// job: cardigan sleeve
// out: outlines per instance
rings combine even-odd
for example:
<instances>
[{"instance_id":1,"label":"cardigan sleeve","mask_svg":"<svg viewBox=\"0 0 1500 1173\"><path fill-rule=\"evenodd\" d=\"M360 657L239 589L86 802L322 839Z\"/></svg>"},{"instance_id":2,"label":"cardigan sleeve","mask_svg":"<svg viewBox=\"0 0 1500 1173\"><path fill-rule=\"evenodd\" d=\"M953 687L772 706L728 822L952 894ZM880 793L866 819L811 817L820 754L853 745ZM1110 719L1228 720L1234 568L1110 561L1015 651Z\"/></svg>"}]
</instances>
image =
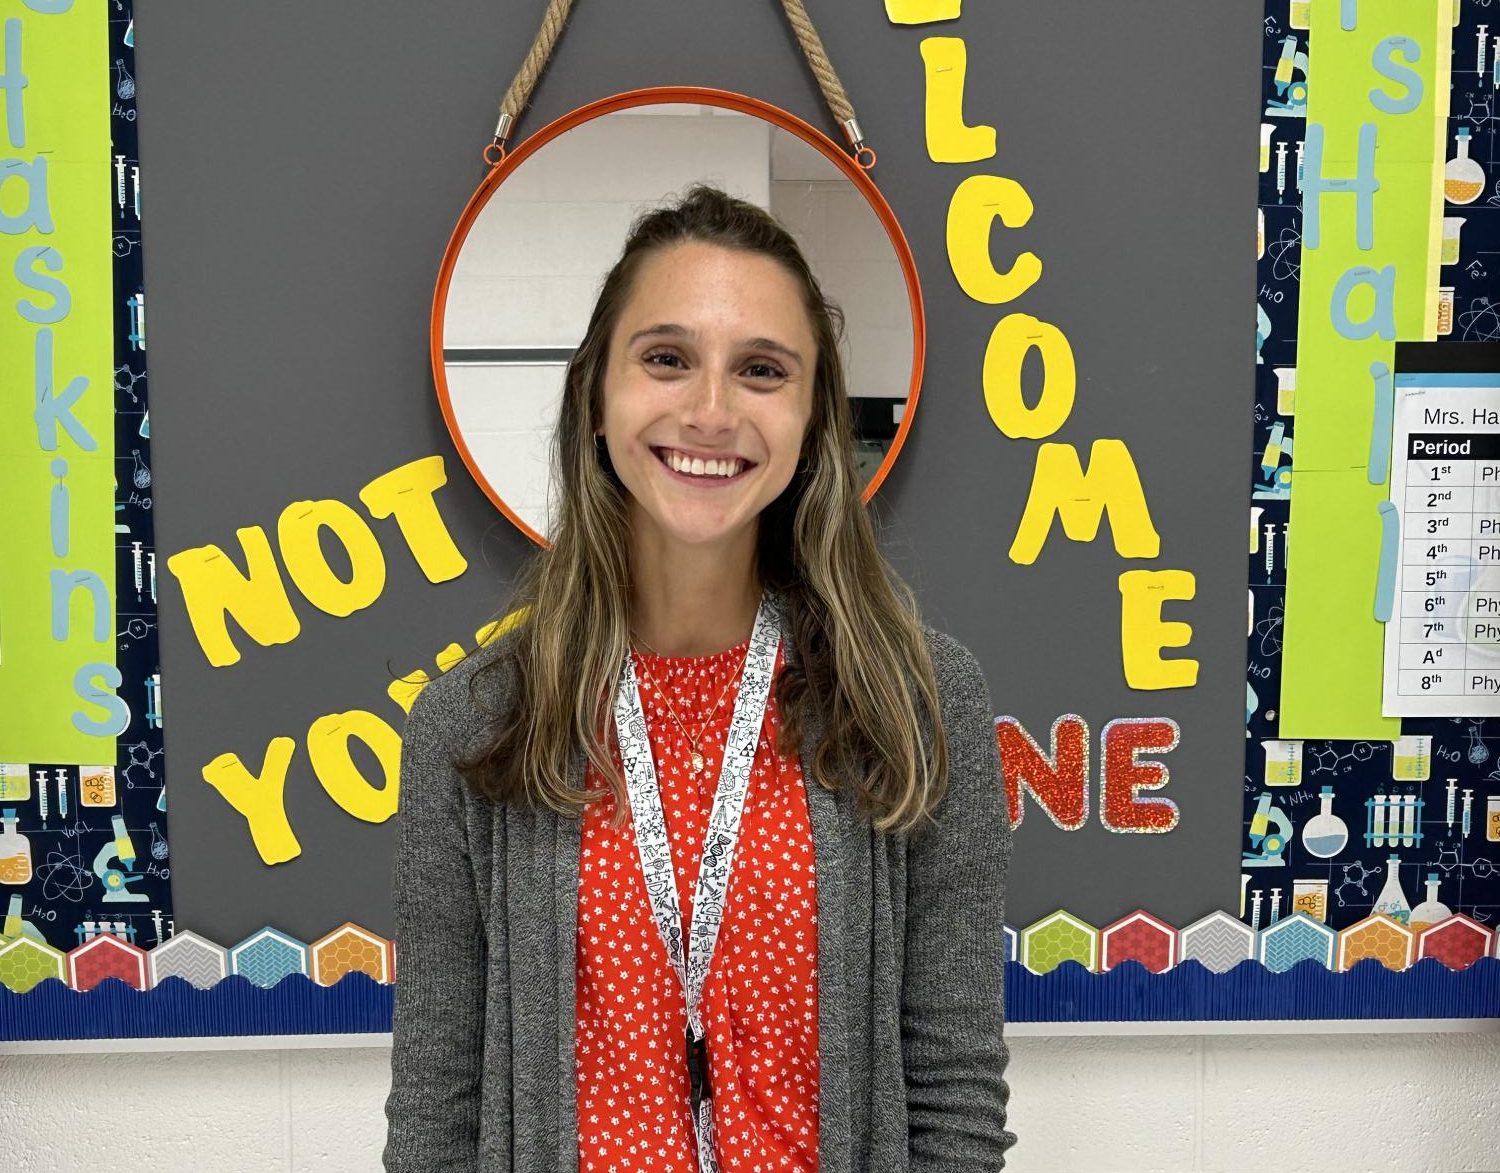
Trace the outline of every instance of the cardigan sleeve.
<instances>
[{"instance_id":1,"label":"cardigan sleeve","mask_svg":"<svg viewBox=\"0 0 1500 1173\"><path fill-rule=\"evenodd\" d=\"M902 1006L902 1039L907 1099L910 1173L987 1173L1004 1168L1005 1154L1017 1138L1006 1127L1009 1090L1004 1077L1009 1056L1004 1037L1004 900L1012 839L988 689L977 659L953 638L934 632L932 646L949 755L949 787L933 813L939 824L925 823L909 835L907 859L907 909Z\"/></svg>"},{"instance_id":2,"label":"cardigan sleeve","mask_svg":"<svg viewBox=\"0 0 1500 1173\"><path fill-rule=\"evenodd\" d=\"M398 963L393 1022L392 1081L385 1107L388 1125L383 1168L400 1173L477 1171L486 959L485 941L464 824L463 781L448 761L436 682L420 692L408 715L401 749L399 810L393 888Z\"/></svg>"}]
</instances>

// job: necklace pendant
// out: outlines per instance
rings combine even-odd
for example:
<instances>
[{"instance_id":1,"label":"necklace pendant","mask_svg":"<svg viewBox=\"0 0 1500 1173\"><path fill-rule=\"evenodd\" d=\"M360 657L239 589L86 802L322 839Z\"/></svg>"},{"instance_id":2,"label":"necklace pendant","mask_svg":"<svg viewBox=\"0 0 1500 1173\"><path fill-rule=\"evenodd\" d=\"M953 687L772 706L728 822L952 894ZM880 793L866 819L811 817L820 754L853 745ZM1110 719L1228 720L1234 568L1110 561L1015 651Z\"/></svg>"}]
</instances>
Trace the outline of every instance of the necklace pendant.
<instances>
[{"instance_id":1,"label":"necklace pendant","mask_svg":"<svg viewBox=\"0 0 1500 1173\"><path fill-rule=\"evenodd\" d=\"M693 750L690 758L693 772L696 774L702 771L704 767L704 757L699 751Z\"/></svg>"}]
</instances>

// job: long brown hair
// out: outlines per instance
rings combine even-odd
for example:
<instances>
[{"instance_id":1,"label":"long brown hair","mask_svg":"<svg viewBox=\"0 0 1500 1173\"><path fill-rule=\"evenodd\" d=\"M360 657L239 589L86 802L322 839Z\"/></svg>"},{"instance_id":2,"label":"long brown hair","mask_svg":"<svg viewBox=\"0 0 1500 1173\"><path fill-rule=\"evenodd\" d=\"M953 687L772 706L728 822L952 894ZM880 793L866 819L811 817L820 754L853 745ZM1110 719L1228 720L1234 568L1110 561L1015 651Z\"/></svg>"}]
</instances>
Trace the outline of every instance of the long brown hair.
<instances>
[{"instance_id":1,"label":"long brown hair","mask_svg":"<svg viewBox=\"0 0 1500 1173\"><path fill-rule=\"evenodd\" d=\"M852 419L839 349L844 316L827 300L792 236L765 210L706 185L694 185L679 200L636 217L620 258L604 281L582 341L568 365L551 460L561 486L550 519L550 546L538 550L519 571L506 612L526 615L469 681L474 700L487 673L513 673L516 704L493 721L480 748L454 763L475 791L491 800L544 805L571 815L606 792L570 786L569 763L579 746L615 794L617 821L627 808L623 781L612 761L613 705L630 639L631 597L626 493L595 430L602 420L603 384L613 330L644 258L678 243L697 242L764 255L783 265L801 287L817 346L812 413L799 465L789 486L759 517L757 568L763 586L783 593L794 649L774 687L781 720L778 753L799 754L804 736L802 705L818 705L825 734L811 760L814 779L828 790L852 785L860 805L880 829L909 829L931 812L946 785L947 747L939 719L934 671L914 595L881 555L856 475Z\"/></svg>"}]
</instances>

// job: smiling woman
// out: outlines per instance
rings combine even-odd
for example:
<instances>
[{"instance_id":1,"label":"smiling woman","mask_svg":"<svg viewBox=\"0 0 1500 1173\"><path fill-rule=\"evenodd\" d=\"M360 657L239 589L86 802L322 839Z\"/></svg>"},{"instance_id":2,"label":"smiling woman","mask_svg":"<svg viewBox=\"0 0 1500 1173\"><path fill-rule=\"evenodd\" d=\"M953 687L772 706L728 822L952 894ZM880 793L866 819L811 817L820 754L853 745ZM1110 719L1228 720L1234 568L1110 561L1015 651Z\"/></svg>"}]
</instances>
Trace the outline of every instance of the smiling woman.
<instances>
[{"instance_id":1,"label":"smiling woman","mask_svg":"<svg viewBox=\"0 0 1500 1173\"><path fill-rule=\"evenodd\" d=\"M1011 837L987 685L971 654L920 622L912 593L883 560L859 492L837 317L792 236L763 208L698 184L678 200L638 216L605 280L565 374L555 436L559 507L551 542L528 560L504 609L526 618L426 688L411 708L401 759L402 805L394 897L402 965L394 1023L388 1167L655 1169L676 1171L1000 1169L1013 1136L1005 1128L1002 916ZM874 1105L853 1128L840 1105Z\"/></svg>"},{"instance_id":2,"label":"smiling woman","mask_svg":"<svg viewBox=\"0 0 1500 1173\"><path fill-rule=\"evenodd\" d=\"M594 103L536 133L493 169L461 218L441 267L433 316L433 368L440 401L456 446L478 483L502 512L539 543L548 539L557 486L549 471L548 442L561 395L563 373L582 336L594 298L633 217L703 181L775 215L796 242L829 300L843 311L844 334L838 341L847 370L857 467L867 498L886 475L909 428L920 379L923 326L914 265L894 216L867 175L815 129L776 108L721 91L688 89L629 93ZM769 345L767 356L785 364L795 358Z\"/></svg>"},{"instance_id":3,"label":"smiling woman","mask_svg":"<svg viewBox=\"0 0 1500 1173\"><path fill-rule=\"evenodd\" d=\"M968 650L922 623L912 592L885 561L863 501L843 319L795 236L765 206L696 182L677 196L634 214L562 371L551 439L555 513L501 610L519 621L422 690L410 710L401 763L402 802L393 903L402 968L395 1007L387 1164L391 1169L533 1169L876 1173L1001 1169L1013 1135L1006 1130L1003 904L1011 838L987 683Z\"/></svg>"}]
</instances>

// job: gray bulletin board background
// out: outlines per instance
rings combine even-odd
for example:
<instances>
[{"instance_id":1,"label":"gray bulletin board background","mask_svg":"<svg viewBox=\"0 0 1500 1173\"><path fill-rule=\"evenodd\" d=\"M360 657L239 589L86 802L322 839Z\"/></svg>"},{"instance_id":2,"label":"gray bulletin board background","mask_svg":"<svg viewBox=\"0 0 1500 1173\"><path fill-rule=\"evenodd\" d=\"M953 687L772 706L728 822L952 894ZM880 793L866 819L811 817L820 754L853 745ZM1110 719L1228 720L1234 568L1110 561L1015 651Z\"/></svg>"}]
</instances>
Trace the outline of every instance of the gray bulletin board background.
<instances>
[{"instance_id":1,"label":"gray bulletin board background","mask_svg":"<svg viewBox=\"0 0 1500 1173\"><path fill-rule=\"evenodd\" d=\"M891 25L879 0L816 0L808 5L880 161L873 175L902 223L922 276L928 326L926 378L910 440L875 502L889 556L915 586L928 620L970 646L987 671L996 713L1016 716L1042 745L1060 713L1081 713L1092 731L1090 825L1063 833L1034 807L1018 831L1006 919L1017 926L1062 907L1099 924L1141 906L1177 924L1238 902L1244 724L1246 494L1254 371L1254 225L1261 6L1259 0L967 4L959 21L916 28ZM136 26L166 752L176 925L231 942L268 923L308 940L350 919L387 934L393 824L361 824L333 804L312 775L303 738L317 715L365 707L401 728L402 712L384 693L391 675L422 667L493 613L529 545L471 483L442 426L427 360L432 282L450 231L478 180L497 105L541 18L542 0L227 5L137 0ZM390 522L375 523L388 564L386 590L371 608L339 620L292 596L303 630L292 644L262 649L232 627L242 661L213 669L199 649L166 559L182 549L215 543L239 559L237 528L274 525L290 501L329 497L356 505L358 488L396 466L437 452L447 459L449 483L436 498L470 570L442 586L426 582ZM587 101L642 85L696 84L735 90L775 103L839 137L775 0L579 1L516 138ZM1135 458L1163 546L1153 562L1120 560L1108 538L1073 544L1056 527L1034 566L1006 558L1030 485L1036 442L1007 440L988 419L979 374L992 326L1011 309L1056 324L1071 341L1080 373L1075 411L1056 436L1086 454L1095 437L1122 437ZM968 174L1008 175L1024 185L1037 209L1024 231L995 230L996 261L1028 248L1044 262L1043 279L1009 307L981 306L963 295L949 269L943 233L951 192ZM1182 823L1168 835L1115 835L1098 822L1099 730L1119 716L1171 716L1182 743L1165 757ZM1120 572L1173 567L1196 575L1196 599L1169 605L1164 617L1190 622L1200 673L1194 689L1133 693L1120 669ZM274 736L299 742L285 790L301 857L271 869L259 862L242 818L200 776L206 762L234 751L256 772ZM922 37L961 35L968 48L967 120L998 128L997 156L971 165L935 165L924 151ZM373 756L355 753L371 779L380 778Z\"/></svg>"}]
</instances>

